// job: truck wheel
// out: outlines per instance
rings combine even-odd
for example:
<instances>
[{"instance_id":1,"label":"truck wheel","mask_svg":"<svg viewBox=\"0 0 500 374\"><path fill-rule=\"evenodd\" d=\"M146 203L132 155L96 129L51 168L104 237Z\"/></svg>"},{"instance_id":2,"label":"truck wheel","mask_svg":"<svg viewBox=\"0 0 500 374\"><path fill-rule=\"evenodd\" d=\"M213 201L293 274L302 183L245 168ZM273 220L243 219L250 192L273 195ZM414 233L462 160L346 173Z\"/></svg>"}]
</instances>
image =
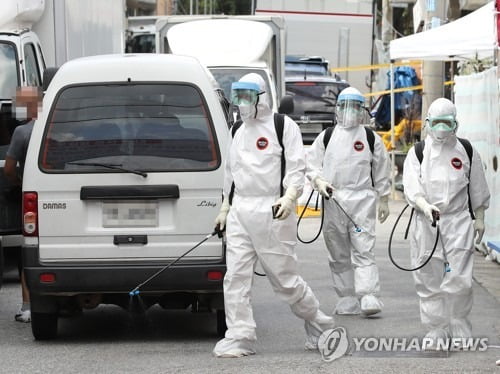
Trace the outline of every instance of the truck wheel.
<instances>
[{"instance_id":1,"label":"truck wheel","mask_svg":"<svg viewBox=\"0 0 500 374\"><path fill-rule=\"evenodd\" d=\"M223 337L224 336L227 329L226 321L225 316L225 311L226 310L222 309L216 311L217 327L217 335L221 337Z\"/></svg>"},{"instance_id":2,"label":"truck wheel","mask_svg":"<svg viewBox=\"0 0 500 374\"><path fill-rule=\"evenodd\" d=\"M31 323L32 331L33 335L36 340L47 340L56 338L57 334L57 328L58 318L57 313L49 313L31 312Z\"/></svg>"},{"instance_id":3,"label":"truck wheel","mask_svg":"<svg viewBox=\"0 0 500 374\"><path fill-rule=\"evenodd\" d=\"M0 240L0 289L1 289L3 282L3 278L4 262L4 258L3 249Z\"/></svg>"}]
</instances>

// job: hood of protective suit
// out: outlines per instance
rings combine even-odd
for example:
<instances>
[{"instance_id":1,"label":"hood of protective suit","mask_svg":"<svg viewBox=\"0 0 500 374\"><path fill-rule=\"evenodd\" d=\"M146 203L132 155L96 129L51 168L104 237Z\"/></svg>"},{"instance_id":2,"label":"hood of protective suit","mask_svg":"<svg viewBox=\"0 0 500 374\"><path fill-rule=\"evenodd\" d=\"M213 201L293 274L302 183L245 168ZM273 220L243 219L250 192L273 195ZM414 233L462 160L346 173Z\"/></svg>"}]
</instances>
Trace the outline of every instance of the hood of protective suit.
<instances>
[{"instance_id":1,"label":"hood of protective suit","mask_svg":"<svg viewBox=\"0 0 500 374\"><path fill-rule=\"evenodd\" d=\"M456 108L452 101L445 98L438 98L429 106L428 113L426 120L426 125L428 133L436 143L445 143L447 140L455 138L455 136L458 126L456 119ZM450 122L453 124L450 127Z\"/></svg>"},{"instance_id":2,"label":"hood of protective suit","mask_svg":"<svg viewBox=\"0 0 500 374\"><path fill-rule=\"evenodd\" d=\"M239 82L243 82L254 83L258 85L260 89L257 102L255 105L247 106L249 105L238 105L241 117L244 122L251 124L259 121L266 120L272 113L270 105L269 96L266 90L266 85L264 79L259 75L255 73L249 73L240 78Z\"/></svg>"}]
</instances>

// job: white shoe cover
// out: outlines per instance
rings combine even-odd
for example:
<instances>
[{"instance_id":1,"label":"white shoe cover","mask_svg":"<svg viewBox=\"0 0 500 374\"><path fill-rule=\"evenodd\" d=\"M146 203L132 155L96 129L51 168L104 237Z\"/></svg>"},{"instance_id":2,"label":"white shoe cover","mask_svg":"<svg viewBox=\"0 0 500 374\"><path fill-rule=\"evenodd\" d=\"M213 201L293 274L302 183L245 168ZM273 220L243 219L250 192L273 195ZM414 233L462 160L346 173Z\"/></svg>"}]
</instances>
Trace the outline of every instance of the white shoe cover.
<instances>
[{"instance_id":1,"label":"white shoe cover","mask_svg":"<svg viewBox=\"0 0 500 374\"><path fill-rule=\"evenodd\" d=\"M467 349L469 344L468 340L472 337L472 331L470 322L466 319L452 319L449 325L449 329L451 336L454 340L455 347L461 349ZM459 342L455 339L460 339L460 342Z\"/></svg>"},{"instance_id":2,"label":"white shoe cover","mask_svg":"<svg viewBox=\"0 0 500 374\"><path fill-rule=\"evenodd\" d=\"M450 337L448 331L442 328L437 328L432 330L431 330L425 335L423 344L425 344L425 350L448 350L449 340Z\"/></svg>"},{"instance_id":3,"label":"white shoe cover","mask_svg":"<svg viewBox=\"0 0 500 374\"><path fill-rule=\"evenodd\" d=\"M452 319L449 325L449 329L450 333L453 338L471 338L472 334L471 325L469 321L465 319Z\"/></svg>"},{"instance_id":4,"label":"white shoe cover","mask_svg":"<svg viewBox=\"0 0 500 374\"><path fill-rule=\"evenodd\" d=\"M29 309L27 310L22 310L20 309L16 314L15 316L15 320L19 322L22 322L27 323L31 322L31 314Z\"/></svg>"},{"instance_id":5,"label":"white shoe cover","mask_svg":"<svg viewBox=\"0 0 500 374\"><path fill-rule=\"evenodd\" d=\"M366 316L372 315L381 312L383 305L383 304L378 298L373 295L364 295L361 299L361 313Z\"/></svg>"},{"instance_id":6,"label":"white shoe cover","mask_svg":"<svg viewBox=\"0 0 500 374\"><path fill-rule=\"evenodd\" d=\"M329 329L333 329L335 326L335 322L333 317L325 315L322 311L318 310L313 320L307 321L306 319L304 327L306 331L306 335L305 350L318 350L318 342L319 338L323 332Z\"/></svg>"},{"instance_id":7,"label":"white shoe cover","mask_svg":"<svg viewBox=\"0 0 500 374\"><path fill-rule=\"evenodd\" d=\"M360 303L357 297L353 296L346 296L340 298L335 307L334 312L335 314L344 315L357 315L361 313Z\"/></svg>"},{"instance_id":8,"label":"white shoe cover","mask_svg":"<svg viewBox=\"0 0 500 374\"><path fill-rule=\"evenodd\" d=\"M229 338L222 338L216 345L213 350L213 354L217 357L226 358L237 358L255 354L253 346L254 341L246 339L237 340Z\"/></svg>"}]
</instances>

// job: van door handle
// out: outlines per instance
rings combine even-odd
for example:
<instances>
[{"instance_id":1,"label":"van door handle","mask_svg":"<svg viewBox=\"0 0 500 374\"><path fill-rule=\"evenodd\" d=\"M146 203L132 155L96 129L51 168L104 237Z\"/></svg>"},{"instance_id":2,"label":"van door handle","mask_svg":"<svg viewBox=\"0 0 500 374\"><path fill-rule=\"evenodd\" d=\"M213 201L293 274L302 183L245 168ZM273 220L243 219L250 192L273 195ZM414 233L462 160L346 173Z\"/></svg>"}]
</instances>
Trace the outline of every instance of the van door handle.
<instances>
[{"instance_id":1,"label":"van door handle","mask_svg":"<svg viewBox=\"0 0 500 374\"><path fill-rule=\"evenodd\" d=\"M113 243L116 245L135 244L140 244L145 245L149 242L148 241L147 235L116 235L115 234Z\"/></svg>"}]
</instances>

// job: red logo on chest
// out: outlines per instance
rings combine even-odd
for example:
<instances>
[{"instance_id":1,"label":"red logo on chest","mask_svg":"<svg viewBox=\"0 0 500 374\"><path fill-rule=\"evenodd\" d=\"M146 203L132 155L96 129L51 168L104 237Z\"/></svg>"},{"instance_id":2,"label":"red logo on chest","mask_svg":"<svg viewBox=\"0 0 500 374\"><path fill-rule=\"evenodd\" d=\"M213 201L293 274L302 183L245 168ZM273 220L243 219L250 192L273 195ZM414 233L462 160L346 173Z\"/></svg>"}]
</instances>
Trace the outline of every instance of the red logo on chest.
<instances>
[{"instance_id":1,"label":"red logo on chest","mask_svg":"<svg viewBox=\"0 0 500 374\"><path fill-rule=\"evenodd\" d=\"M463 169L462 168L463 164L461 160L458 158L453 158L451 161L451 165L457 170Z\"/></svg>"},{"instance_id":2,"label":"red logo on chest","mask_svg":"<svg viewBox=\"0 0 500 374\"><path fill-rule=\"evenodd\" d=\"M364 145L361 141L357 141L355 142L353 147L355 151L359 152L363 151L364 147Z\"/></svg>"},{"instance_id":3,"label":"red logo on chest","mask_svg":"<svg viewBox=\"0 0 500 374\"><path fill-rule=\"evenodd\" d=\"M256 145L259 150L263 150L266 149L269 143L268 139L264 137L260 137L256 142Z\"/></svg>"}]
</instances>

